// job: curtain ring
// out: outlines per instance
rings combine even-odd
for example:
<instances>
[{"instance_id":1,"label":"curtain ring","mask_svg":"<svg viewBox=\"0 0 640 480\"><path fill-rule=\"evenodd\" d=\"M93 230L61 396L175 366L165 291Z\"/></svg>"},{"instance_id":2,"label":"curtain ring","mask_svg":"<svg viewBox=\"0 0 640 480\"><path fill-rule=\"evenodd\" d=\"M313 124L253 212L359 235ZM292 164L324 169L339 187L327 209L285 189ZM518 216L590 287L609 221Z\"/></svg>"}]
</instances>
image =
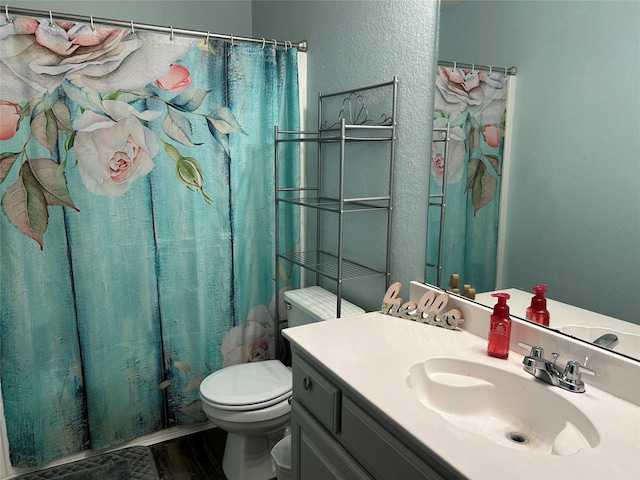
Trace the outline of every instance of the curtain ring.
<instances>
[{"instance_id":1,"label":"curtain ring","mask_svg":"<svg viewBox=\"0 0 640 480\"><path fill-rule=\"evenodd\" d=\"M457 65L456 61L453 61L452 73L453 71L454 73L457 67Z\"/></svg>"},{"instance_id":2,"label":"curtain ring","mask_svg":"<svg viewBox=\"0 0 640 480\"><path fill-rule=\"evenodd\" d=\"M131 34L135 35L135 29L133 20L131 20L130 25L131 30Z\"/></svg>"},{"instance_id":3,"label":"curtain ring","mask_svg":"<svg viewBox=\"0 0 640 480\"><path fill-rule=\"evenodd\" d=\"M232 33L230 36L231 47L233 48L234 46L234 37Z\"/></svg>"},{"instance_id":4,"label":"curtain ring","mask_svg":"<svg viewBox=\"0 0 640 480\"><path fill-rule=\"evenodd\" d=\"M261 50L264 50L266 43L266 41L264 37L262 39L262 45Z\"/></svg>"},{"instance_id":5,"label":"curtain ring","mask_svg":"<svg viewBox=\"0 0 640 480\"><path fill-rule=\"evenodd\" d=\"M206 36L205 42L206 40L206 44L209 44L210 37L210 33L208 30Z\"/></svg>"},{"instance_id":6,"label":"curtain ring","mask_svg":"<svg viewBox=\"0 0 640 480\"><path fill-rule=\"evenodd\" d=\"M12 23L13 21L11 17L9 16L8 5L5 5L5 16L7 23Z\"/></svg>"},{"instance_id":7,"label":"curtain ring","mask_svg":"<svg viewBox=\"0 0 640 480\"><path fill-rule=\"evenodd\" d=\"M172 26L170 26L170 41L173 41L174 39L174 31Z\"/></svg>"},{"instance_id":8,"label":"curtain ring","mask_svg":"<svg viewBox=\"0 0 640 480\"><path fill-rule=\"evenodd\" d=\"M53 26L53 23L52 12L50 9L49 14L49 25L52 26Z\"/></svg>"},{"instance_id":9,"label":"curtain ring","mask_svg":"<svg viewBox=\"0 0 640 480\"><path fill-rule=\"evenodd\" d=\"M277 41L276 39L272 39L274 46L274 50L278 49L277 48Z\"/></svg>"},{"instance_id":10,"label":"curtain ring","mask_svg":"<svg viewBox=\"0 0 640 480\"><path fill-rule=\"evenodd\" d=\"M91 30L93 31L97 30L95 28L93 17L94 16L90 16L90 22Z\"/></svg>"},{"instance_id":11,"label":"curtain ring","mask_svg":"<svg viewBox=\"0 0 640 480\"><path fill-rule=\"evenodd\" d=\"M472 74L475 73L475 64L472 63L472 70L471 72Z\"/></svg>"},{"instance_id":12,"label":"curtain ring","mask_svg":"<svg viewBox=\"0 0 640 480\"><path fill-rule=\"evenodd\" d=\"M490 64L489 66L489 75L493 74L492 73L492 68Z\"/></svg>"}]
</instances>

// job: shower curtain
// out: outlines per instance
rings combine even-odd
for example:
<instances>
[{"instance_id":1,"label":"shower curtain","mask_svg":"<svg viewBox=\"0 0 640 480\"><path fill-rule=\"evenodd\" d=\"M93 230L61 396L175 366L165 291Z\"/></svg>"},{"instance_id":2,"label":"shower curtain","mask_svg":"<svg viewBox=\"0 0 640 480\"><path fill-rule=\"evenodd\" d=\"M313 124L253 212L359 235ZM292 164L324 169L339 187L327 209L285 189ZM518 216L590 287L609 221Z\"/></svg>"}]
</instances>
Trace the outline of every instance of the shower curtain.
<instances>
[{"instance_id":1,"label":"shower curtain","mask_svg":"<svg viewBox=\"0 0 640 480\"><path fill-rule=\"evenodd\" d=\"M197 389L204 376L230 364L274 358L275 316L273 125L299 128L297 50L194 39L171 35L28 18L0 23L0 198L0 378L12 465L35 466L88 448L99 450L169 426L204 422ZM295 248L299 231L294 224L288 228L288 247ZM296 183L297 167L285 173ZM279 282L292 283L291 272Z\"/></svg>"},{"instance_id":2,"label":"shower curtain","mask_svg":"<svg viewBox=\"0 0 640 480\"><path fill-rule=\"evenodd\" d=\"M478 292L495 290L499 211L505 128L505 120L508 84L506 73L490 72L444 67L437 68L434 110L434 128L450 125L450 138L448 150L448 158L444 159L444 142L434 142L432 147L430 193L440 193L446 181L446 203L442 249L442 287L447 287L452 274L459 274L461 284L469 284ZM439 214L433 207L429 209L427 244L427 263L437 264L440 220ZM437 270L428 269L425 281L433 284L437 282ZM447 163L447 178L442 178L445 159Z\"/></svg>"}]
</instances>

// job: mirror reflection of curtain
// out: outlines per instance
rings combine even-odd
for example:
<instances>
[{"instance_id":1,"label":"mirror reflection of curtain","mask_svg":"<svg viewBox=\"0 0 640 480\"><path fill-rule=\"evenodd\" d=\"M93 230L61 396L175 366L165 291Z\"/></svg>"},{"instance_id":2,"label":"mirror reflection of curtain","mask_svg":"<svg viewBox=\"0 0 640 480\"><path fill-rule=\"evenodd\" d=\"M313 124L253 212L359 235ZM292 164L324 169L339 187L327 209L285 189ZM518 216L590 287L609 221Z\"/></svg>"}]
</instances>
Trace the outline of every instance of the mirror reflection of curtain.
<instances>
[{"instance_id":1,"label":"mirror reflection of curtain","mask_svg":"<svg viewBox=\"0 0 640 480\"><path fill-rule=\"evenodd\" d=\"M199 40L145 32L64 23L50 25L48 21L22 18L0 25L1 122L0 191L0 364L3 404L13 466L34 466L86 449L102 449L169 426L205 422L198 396L198 384L208 374L230 364L274 357L274 243L273 124L281 123L296 129L299 117L296 50ZM292 226L288 242L296 244L298 231ZM289 173L295 180L300 173L293 167Z\"/></svg>"},{"instance_id":2,"label":"mirror reflection of curtain","mask_svg":"<svg viewBox=\"0 0 640 480\"><path fill-rule=\"evenodd\" d=\"M441 192L443 181L447 181L444 232L442 240L442 260L441 287L447 287L452 274L459 274L461 284L469 284L478 291L495 290L498 221L505 127L505 116L507 97L507 77L504 73L479 71L439 66L437 70L434 109L434 127L443 127L450 123L450 137L447 162L447 178L443 179L444 142L434 142L432 148L430 192ZM440 216L434 207L430 207L427 238L427 262L437 265L440 223ZM437 284L437 270L428 267L425 280L429 283Z\"/></svg>"}]
</instances>

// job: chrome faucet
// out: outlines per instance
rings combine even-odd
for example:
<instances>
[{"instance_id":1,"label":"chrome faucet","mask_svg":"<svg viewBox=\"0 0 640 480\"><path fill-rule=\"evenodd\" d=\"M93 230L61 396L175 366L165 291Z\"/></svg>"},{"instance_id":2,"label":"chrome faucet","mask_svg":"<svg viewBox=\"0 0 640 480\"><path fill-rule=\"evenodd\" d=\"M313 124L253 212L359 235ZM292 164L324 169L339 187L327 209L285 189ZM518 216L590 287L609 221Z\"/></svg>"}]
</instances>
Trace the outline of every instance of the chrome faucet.
<instances>
[{"instance_id":1,"label":"chrome faucet","mask_svg":"<svg viewBox=\"0 0 640 480\"><path fill-rule=\"evenodd\" d=\"M574 361L568 361L566 365L563 369L558 366L556 362L558 357L558 353L552 353L553 360L544 359L544 351L542 347L529 345L519 341L521 346L527 347L531 349L529 355L523 358L524 371L547 383L561 388L570 392L581 393L585 392L585 385L581 378L581 372L584 371L595 375L594 371Z\"/></svg>"}]
</instances>

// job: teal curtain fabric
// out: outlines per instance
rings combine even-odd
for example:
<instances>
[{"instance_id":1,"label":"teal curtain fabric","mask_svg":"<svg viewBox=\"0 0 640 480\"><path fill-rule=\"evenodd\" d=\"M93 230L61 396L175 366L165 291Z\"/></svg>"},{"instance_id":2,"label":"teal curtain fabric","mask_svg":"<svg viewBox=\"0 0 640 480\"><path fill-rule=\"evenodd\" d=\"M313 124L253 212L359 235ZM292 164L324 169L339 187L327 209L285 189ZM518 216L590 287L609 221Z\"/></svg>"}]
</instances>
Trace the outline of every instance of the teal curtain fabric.
<instances>
[{"instance_id":1,"label":"teal curtain fabric","mask_svg":"<svg viewBox=\"0 0 640 480\"><path fill-rule=\"evenodd\" d=\"M88 448L99 450L169 426L205 421L197 393L204 376L229 364L275 358L274 296L275 292L273 125L299 128L297 50L210 41L110 28L17 17L12 23L0 23L0 198L0 378L12 465L35 466ZM291 182L299 180L299 168L294 161L286 174ZM295 246L300 230L290 225L287 242Z\"/></svg>"},{"instance_id":2,"label":"teal curtain fabric","mask_svg":"<svg viewBox=\"0 0 640 480\"><path fill-rule=\"evenodd\" d=\"M430 187L431 194L440 194L446 181L446 202L442 251L441 287L448 287L451 274L459 274L460 284L469 284L478 292L495 290L498 226L505 128L505 119L508 85L505 73L439 67L437 71L434 110L434 127L443 127L450 123L450 139L447 158L444 158L444 142L434 142L432 149ZM427 263L437 265L440 228L440 213L438 207L429 207L427 243ZM437 284L437 269L427 268L426 282ZM445 160L447 164L446 180L443 176ZM438 138L439 133L435 132L434 139Z\"/></svg>"}]
</instances>

